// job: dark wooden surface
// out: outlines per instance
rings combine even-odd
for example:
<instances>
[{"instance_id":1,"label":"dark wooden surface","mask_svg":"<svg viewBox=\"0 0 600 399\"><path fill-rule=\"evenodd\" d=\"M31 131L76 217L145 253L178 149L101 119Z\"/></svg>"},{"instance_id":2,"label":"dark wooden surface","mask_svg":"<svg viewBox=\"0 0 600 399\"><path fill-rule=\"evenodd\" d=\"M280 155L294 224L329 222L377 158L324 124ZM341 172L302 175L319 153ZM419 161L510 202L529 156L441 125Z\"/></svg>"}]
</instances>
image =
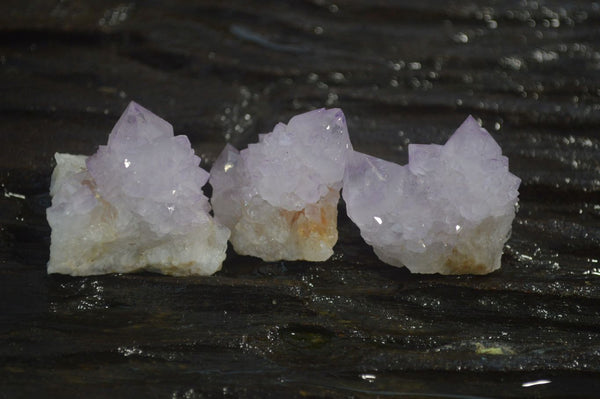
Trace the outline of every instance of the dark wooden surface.
<instances>
[{"instance_id":1,"label":"dark wooden surface","mask_svg":"<svg viewBox=\"0 0 600 399\"><path fill-rule=\"evenodd\" d=\"M0 397L126 397L189 398L214 397L544 397L598 397L600 390L600 4L589 0L450 1L190 1L152 2L4 0L0 8ZM93 154L129 101L135 100L172 122L177 133L187 134L207 167L228 140L240 148L296 113L323 106L344 108L355 149L404 163L408 143L442 143L469 113L480 119L509 155L512 171L523 179L520 208L500 271L481 277L417 276L379 262L340 208L340 239L332 259L323 263L288 262L268 263L230 253L222 271L213 277L185 279L145 274L75 278L45 274L50 232L43 213L49 204L48 187L54 151ZM550 383L528 387L522 385L539 379Z\"/></svg>"}]
</instances>

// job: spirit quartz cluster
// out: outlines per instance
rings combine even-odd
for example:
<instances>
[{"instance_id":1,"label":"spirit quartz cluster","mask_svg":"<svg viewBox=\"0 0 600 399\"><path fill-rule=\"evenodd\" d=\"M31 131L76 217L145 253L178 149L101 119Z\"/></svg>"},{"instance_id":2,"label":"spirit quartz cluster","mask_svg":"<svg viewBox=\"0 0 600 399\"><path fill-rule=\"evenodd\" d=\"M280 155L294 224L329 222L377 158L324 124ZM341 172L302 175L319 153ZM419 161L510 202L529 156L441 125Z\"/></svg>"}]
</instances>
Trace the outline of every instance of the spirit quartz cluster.
<instances>
[{"instance_id":1,"label":"spirit quartz cluster","mask_svg":"<svg viewBox=\"0 0 600 399\"><path fill-rule=\"evenodd\" d=\"M358 226L365 241L371 245L381 260L394 266L407 266L413 273L484 274L499 268L503 247L509 235L518 197L519 179L508 171L508 160L492 137L470 116L444 145L409 145L409 165L402 166L353 151L342 111L321 109L294 116L287 125L279 122L271 133L259 135L259 141L240 151L228 144L211 168L213 219L210 215L211 208L201 189L210 176L201 168L186 136L174 136L170 124L132 101L114 128L107 143L91 157L58 153L51 184L52 206L46 211L52 232L48 272L82 275L147 270L176 275L209 275L221 268L229 236L236 253L260 257L267 261L302 259L321 262L331 257L337 238L337 206L342 186L348 215Z\"/></svg>"},{"instance_id":2,"label":"spirit quartz cluster","mask_svg":"<svg viewBox=\"0 0 600 399\"><path fill-rule=\"evenodd\" d=\"M518 197L520 179L508 172L508 159L502 155L500 147L482 127L470 116L457 130L444 145L409 145L409 164L402 166L356 152L352 156L346 168L343 193L349 217L357 224L365 241L373 246L375 252L382 261L397 266L405 266L415 273L467 274L486 274L499 268L503 247L510 233Z\"/></svg>"},{"instance_id":3,"label":"spirit quartz cluster","mask_svg":"<svg viewBox=\"0 0 600 399\"><path fill-rule=\"evenodd\" d=\"M266 261L303 259L313 261L327 260L333 253L332 247L337 242L337 206L347 158L352 151L344 115L340 109L320 109L292 117L287 125L280 123L275 126L273 132L259 136L259 141L240 151L229 145L223 151L211 169L210 183L213 188L212 202L216 218L231 230L231 242L237 253L256 256Z\"/></svg>"},{"instance_id":4,"label":"spirit quartz cluster","mask_svg":"<svg viewBox=\"0 0 600 399\"><path fill-rule=\"evenodd\" d=\"M195 155L187 136L174 136L172 125L132 101L110 133L107 146L101 146L92 157L56 153L57 165L52 176L51 185L52 205L47 211L47 217L52 230L48 272L76 275L89 275L147 270L174 275L209 275L220 269L225 256L229 230L215 222L209 214L211 206L201 190L209 178L208 173L199 167L200 158Z\"/></svg>"}]
</instances>

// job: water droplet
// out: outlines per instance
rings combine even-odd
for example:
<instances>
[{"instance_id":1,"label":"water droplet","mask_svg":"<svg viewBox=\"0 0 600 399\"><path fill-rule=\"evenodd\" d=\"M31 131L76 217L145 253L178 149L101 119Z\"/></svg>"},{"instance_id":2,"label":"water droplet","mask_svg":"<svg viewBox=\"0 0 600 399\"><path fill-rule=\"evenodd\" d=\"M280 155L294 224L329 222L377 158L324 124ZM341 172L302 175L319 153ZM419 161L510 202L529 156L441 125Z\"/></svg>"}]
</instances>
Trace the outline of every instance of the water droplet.
<instances>
[{"instance_id":1,"label":"water droplet","mask_svg":"<svg viewBox=\"0 0 600 399\"><path fill-rule=\"evenodd\" d=\"M522 387L530 387L538 385L542 385L552 383L550 382L552 381L543 379L544 380L539 380L526 382L522 384Z\"/></svg>"},{"instance_id":2,"label":"water droplet","mask_svg":"<svg viewBox=\"0 0 600 399\"><path fill-rule=\"evenodd\" d=\"M360 377L363 381L364 380L371 382L374 382L376 378L376 375L374 374L361 374Z\"/></svg>"},{"instance_id":3,"label":"water droplet","mask_svg":"<svg viewBox=\"0 0 600 399\"><path fill-rule=\"evenodd\" d=\"M412 62L408 64L410 69L413 70L420 70L422 66L420 62Z\"/></svg>"},{"instance_id":4,"label":"water droplet","mask_svg":"<svg viewBox=\"0 0 600 399\"><path fill-rule=\"evenodd\" d=\"M469 39L467 35L465 33L461 32L460 32L454 36L453 40L459 43L468 43Z\"/></svg>"},{"instance_id":5,"label":"water droplet","mask_svg":"<svg viewBox=\"0 0 600 399\"><path fill-rule=\"evenodd\" d=\"M345 79L345 77L343 73L339 72L334 72L330 75L332 79L332 80L338 83L344 81Z\"/></svg>"}]
</instances>

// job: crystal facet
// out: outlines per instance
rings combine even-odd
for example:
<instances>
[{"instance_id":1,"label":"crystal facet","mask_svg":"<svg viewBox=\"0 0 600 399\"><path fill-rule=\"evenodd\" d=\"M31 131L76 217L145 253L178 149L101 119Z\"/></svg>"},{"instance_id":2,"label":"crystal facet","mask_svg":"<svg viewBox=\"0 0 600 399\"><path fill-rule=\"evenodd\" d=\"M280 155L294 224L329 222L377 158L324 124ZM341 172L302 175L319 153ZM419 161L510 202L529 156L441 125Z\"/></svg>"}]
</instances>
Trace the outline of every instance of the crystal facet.
<instances>
[{"instance_id":1,"label":"crystal facet","mask_svg":"<svg viewBox=\"0 0 600 399\"><path fill-rule=\"evenodd\" d=\"M405 266L415 273L466 274L486 274L499 268L504 244L509 236L518 198L519 178L508 172L508 159L502 155L500 147L485 129L481 128L473 118L469 117L444 145L409 145L409 165L402 166L354 151L348 163L344 180L343 195L349 216L358 226L365 241L374 247L374 251L381 260L395 266Z\"/></svg>"},{"instance_id":2,"label":"crystal facet","mask_svg":"<svg viewBox=\"0 0 600 399\"><path fill-rule=\"evenodd\" d=\"M259 257L266 261L303 259L313 261L324 261L332 255L332 248L337 240L337 205L347 158L352 149L343 112L338 109L321 109L294 116L287 125L279 122L271 133L259 135L259 141L240 151L228 144L211 169L210 182L213 188L212 204L217 219L232 230L231 241L237 253Z\"/></svg>"},{"instance_id":3,"label":"crystal facet","mask_svg":"<svg viewBox=\"0 0 600 399\"><path fill-rule=\"evenodd\" d=\"M48 272L78 275L131 272L143 269L173 275L209 275L219 270L224 259L229 230L214 221L210 215L210 205L201 188L209 178L208 173L199 167L200 158L196 156L186 136L174 136L172 125L139 105L131 102L111 132L106 146L100 146L97 153L88 158L81 155L55 154L57 165L53 173L51 184L52 205L47 211L48 222L52 228L51 249Z\"/></svg>"}]
</instances>

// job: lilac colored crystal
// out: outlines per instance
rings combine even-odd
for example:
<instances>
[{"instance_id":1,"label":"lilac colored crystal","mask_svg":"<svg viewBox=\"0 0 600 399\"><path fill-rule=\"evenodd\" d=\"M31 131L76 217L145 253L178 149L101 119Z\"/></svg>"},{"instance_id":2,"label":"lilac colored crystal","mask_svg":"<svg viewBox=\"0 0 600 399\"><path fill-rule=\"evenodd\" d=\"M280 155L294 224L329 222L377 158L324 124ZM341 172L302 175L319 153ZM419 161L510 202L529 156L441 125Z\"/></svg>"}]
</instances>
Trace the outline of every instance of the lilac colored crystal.
<instances>
[{"instance_id":1,"label":"lilac colored crystal","mask_svg":"<svg viewBox=\"0 0 600 399\"><path fill-rule=\"evenodd\" d=\"M508 172L508 160L492 137L470 116L444 145L409 145L409 165L403 166L355 152L347 164L343 192L349 217L357 224L365 241L374 247L375 252L384 262L397 266L407 266L411 271L421 273L461 274L465 273L484 274L499 268L504 243L508 240L518 198L520 179Z\"/></svg>"},{"instance_id":2,"label":"lilac colored crystal","mask_svg":"<svg viewBox=\"0 0 600 399\"><path fill-rule=\"evenodd\" d=\"M200 158L195 155L187 136L182 135L174 136L171 124L147 110L135 102L131 102L111 132L107 146L100 146L97 153L88 158L86 163L89 174L95 181L97 193L109 202L120 201L131 211L143 218L154 231L165 234L175 231L183 231L188 227L206 221L210 206L202 190L209 177L208 172L199 167Z\"/></svg>"},{"instance_id":3,"label":"lilac colored crystal","mask_svg":"<svg viewBox=\"0 0 600 399\"><path fill-rule=\"evenodd\" d=\"M199 167L200 158L196 156L186 136L174 136L172 125L136 103L131 102L111 132L106 146L100 146L97 153L88 158L57 153L57 166L53 175L51 190L53 197L52 207L48 209L48 219L52 228L51 258L48 267L49 272L73 274L92 274L131 271L145 268L170 274L210 274L219 269L224 257L228 233L227 229L215 224L210 215L210 206L201 189L210 175Z\"/></svg>"},{"instance_id":4,"label":"lilac colored crystal","mask_svg":"<svg viewBox=\"0 0 600 399\"><path fill-rule=\"evenodd\" d=\"M276 125L271 133L259 135L259 142L250 145L240 152L228 144L211 169L212 202L216 218L232 230L231 242L238 253L257 256L267 260L290 259L325 260L333 253L332 248L337 239L337 205L347 157L351 150L351 146L343 112L338 109L320 109L292 117L287 125L280 123Z\"/></svg>"}]
</instances>

